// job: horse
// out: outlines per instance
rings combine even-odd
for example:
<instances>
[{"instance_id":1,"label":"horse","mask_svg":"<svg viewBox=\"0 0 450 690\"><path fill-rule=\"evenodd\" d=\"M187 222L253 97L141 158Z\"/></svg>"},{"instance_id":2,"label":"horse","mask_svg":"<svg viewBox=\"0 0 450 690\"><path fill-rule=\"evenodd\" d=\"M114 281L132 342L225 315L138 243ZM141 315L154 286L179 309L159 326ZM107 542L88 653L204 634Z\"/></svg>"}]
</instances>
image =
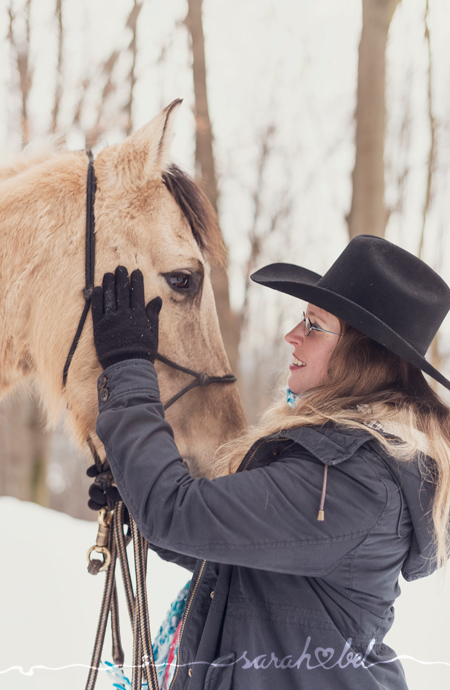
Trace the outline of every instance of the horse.
<instances>
[{"instance_id":1,"label":"horse","mask_svg":"<svg viewBox=\"0 0 450 690\"><path fill-rule=\"evenodd\" d=\"M97 379L102 370L95 353L91 318L87 319L68 371L66 385L61 378L84 304L83 285L85 258L86 194L88 159L85 151L53 150L33 155L25 152L0 169L0 398L27 381L32 381L46 411L49 426L55 425L65 411L70 434L84 451L89 437L99 456L104 460L104 449L94 430L97 414ZM144 273L146 300L159 295L162 299L159 353L183 367L220 377L230 372L218 322L208 266L224 259L224 247L213 209L196 183L180 168L170 163L170 148L174 127L174 116L181 102L177 99L122 143L106 147L96 156L95 235L96 249L95 284L100 284L104 273L124 264L130 273L137 267ZM236 383L193 388L168 409L166 415L174 430L176 443L193 476L208 476L216 448L239 433L245 421ZM192 377L158 360L156 364L163 403L192 381Z\"/></svg>"}]
</instances>

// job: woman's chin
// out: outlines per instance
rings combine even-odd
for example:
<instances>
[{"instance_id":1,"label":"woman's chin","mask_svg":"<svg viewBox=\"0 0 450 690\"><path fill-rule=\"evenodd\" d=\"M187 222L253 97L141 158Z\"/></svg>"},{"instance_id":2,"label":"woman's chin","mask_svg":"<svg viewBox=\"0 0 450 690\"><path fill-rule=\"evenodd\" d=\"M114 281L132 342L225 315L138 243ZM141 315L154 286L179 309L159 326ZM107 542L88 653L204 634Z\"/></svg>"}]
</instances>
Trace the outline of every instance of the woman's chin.
<instances>
[{"instance_id":1,"label":"woman's chin","mask_svg":"<svg viewBox=\"0 0 450 690\"><path fill-rule=\"evenodd\" d=\"M296 395L300 395L301 391L302 393L301 386L296 379L296 377L291 374L288 378L287 381L287 387Z\"/></svg>"}]
</instances>

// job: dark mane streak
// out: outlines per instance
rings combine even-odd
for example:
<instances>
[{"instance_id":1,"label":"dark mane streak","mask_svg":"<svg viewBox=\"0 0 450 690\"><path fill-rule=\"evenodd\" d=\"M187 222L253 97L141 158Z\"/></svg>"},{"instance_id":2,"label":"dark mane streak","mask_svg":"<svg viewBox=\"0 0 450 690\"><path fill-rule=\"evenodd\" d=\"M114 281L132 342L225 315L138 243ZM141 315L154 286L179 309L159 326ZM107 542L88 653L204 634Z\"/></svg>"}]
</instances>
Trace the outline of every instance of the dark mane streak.
<instances>
[{"instance_id":1,"label":"dark mane streak","mask_svg":"<svg viewBox=\"0 0 450 690\"><path fill-rule=\"evenodd\" d=\"M201 250L211 263L218 263L224 266L226 259L226 252L218 223L217 215L203 191L188 175L175 165L173 163L162 175L163 182L174 198L185 216L188 222L194 237Z\"/></svg>"}]
</instances>

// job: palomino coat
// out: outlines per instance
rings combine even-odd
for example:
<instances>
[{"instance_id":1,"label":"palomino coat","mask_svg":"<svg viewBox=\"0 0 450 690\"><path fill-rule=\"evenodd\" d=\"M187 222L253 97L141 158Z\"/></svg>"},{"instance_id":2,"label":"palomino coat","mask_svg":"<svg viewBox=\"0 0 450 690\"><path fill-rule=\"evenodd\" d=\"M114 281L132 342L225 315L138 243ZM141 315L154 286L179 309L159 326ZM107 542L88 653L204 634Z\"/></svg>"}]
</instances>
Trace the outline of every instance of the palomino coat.
<instances>
[{"instance_id":1,"label":"palomino coat","mask_svg":"<svg viewBox=\"0 0 450 690\"><path fill-rule=\"evenodd\" d=\"M96 431L103 442L118 488L144 536L162 556L194 571L181 635L179 663L172 686L174 690L280 690L400 690L407 687L402 666L382 640L392 625L400 571L407 580L419 579L433 571L432 527L427 514L432 496L432 487L421 482L417 462L399 463L387 455L369 433L331 427L295 428L278 436L261 439L246 456L238 473L212 480L192 478L183 463L173 439L172 429L164 419L155 369L149 361L131 360L110 366L99 380L99 413ZM329 467L324 521L317 521L325 464Z\"/></svg>"}]
</instances>

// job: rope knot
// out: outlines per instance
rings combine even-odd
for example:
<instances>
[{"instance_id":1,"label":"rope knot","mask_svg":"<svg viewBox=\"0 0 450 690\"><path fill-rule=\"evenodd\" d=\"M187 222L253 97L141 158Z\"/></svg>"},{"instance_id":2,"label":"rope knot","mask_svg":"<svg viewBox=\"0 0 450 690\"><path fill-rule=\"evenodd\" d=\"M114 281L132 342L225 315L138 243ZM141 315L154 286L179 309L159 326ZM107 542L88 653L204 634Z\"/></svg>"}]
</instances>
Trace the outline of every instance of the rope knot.
<instances>
[{"instance_id":1,"label":"rope knot","mask_svg":"<svg viewBox=\"0 0 450 690\"><path fill-rule=\"evenodd\" d=\"M85 287L83 290L83 295L85 300L87 301L91 299L93 292L93 286L89 286L91 287Z\"/></svg>"},{"instance_id":2,"label":"rope knot","mask_svg":"<svg viewBox=\"0 0 450 690\"><path fill-rule=\"evenodd\" d=\"M205 386L208 385L209 381L209 376L205 372L201 372L198 376L199 385L201 386Z\"/></svg>"}]
</instances>

